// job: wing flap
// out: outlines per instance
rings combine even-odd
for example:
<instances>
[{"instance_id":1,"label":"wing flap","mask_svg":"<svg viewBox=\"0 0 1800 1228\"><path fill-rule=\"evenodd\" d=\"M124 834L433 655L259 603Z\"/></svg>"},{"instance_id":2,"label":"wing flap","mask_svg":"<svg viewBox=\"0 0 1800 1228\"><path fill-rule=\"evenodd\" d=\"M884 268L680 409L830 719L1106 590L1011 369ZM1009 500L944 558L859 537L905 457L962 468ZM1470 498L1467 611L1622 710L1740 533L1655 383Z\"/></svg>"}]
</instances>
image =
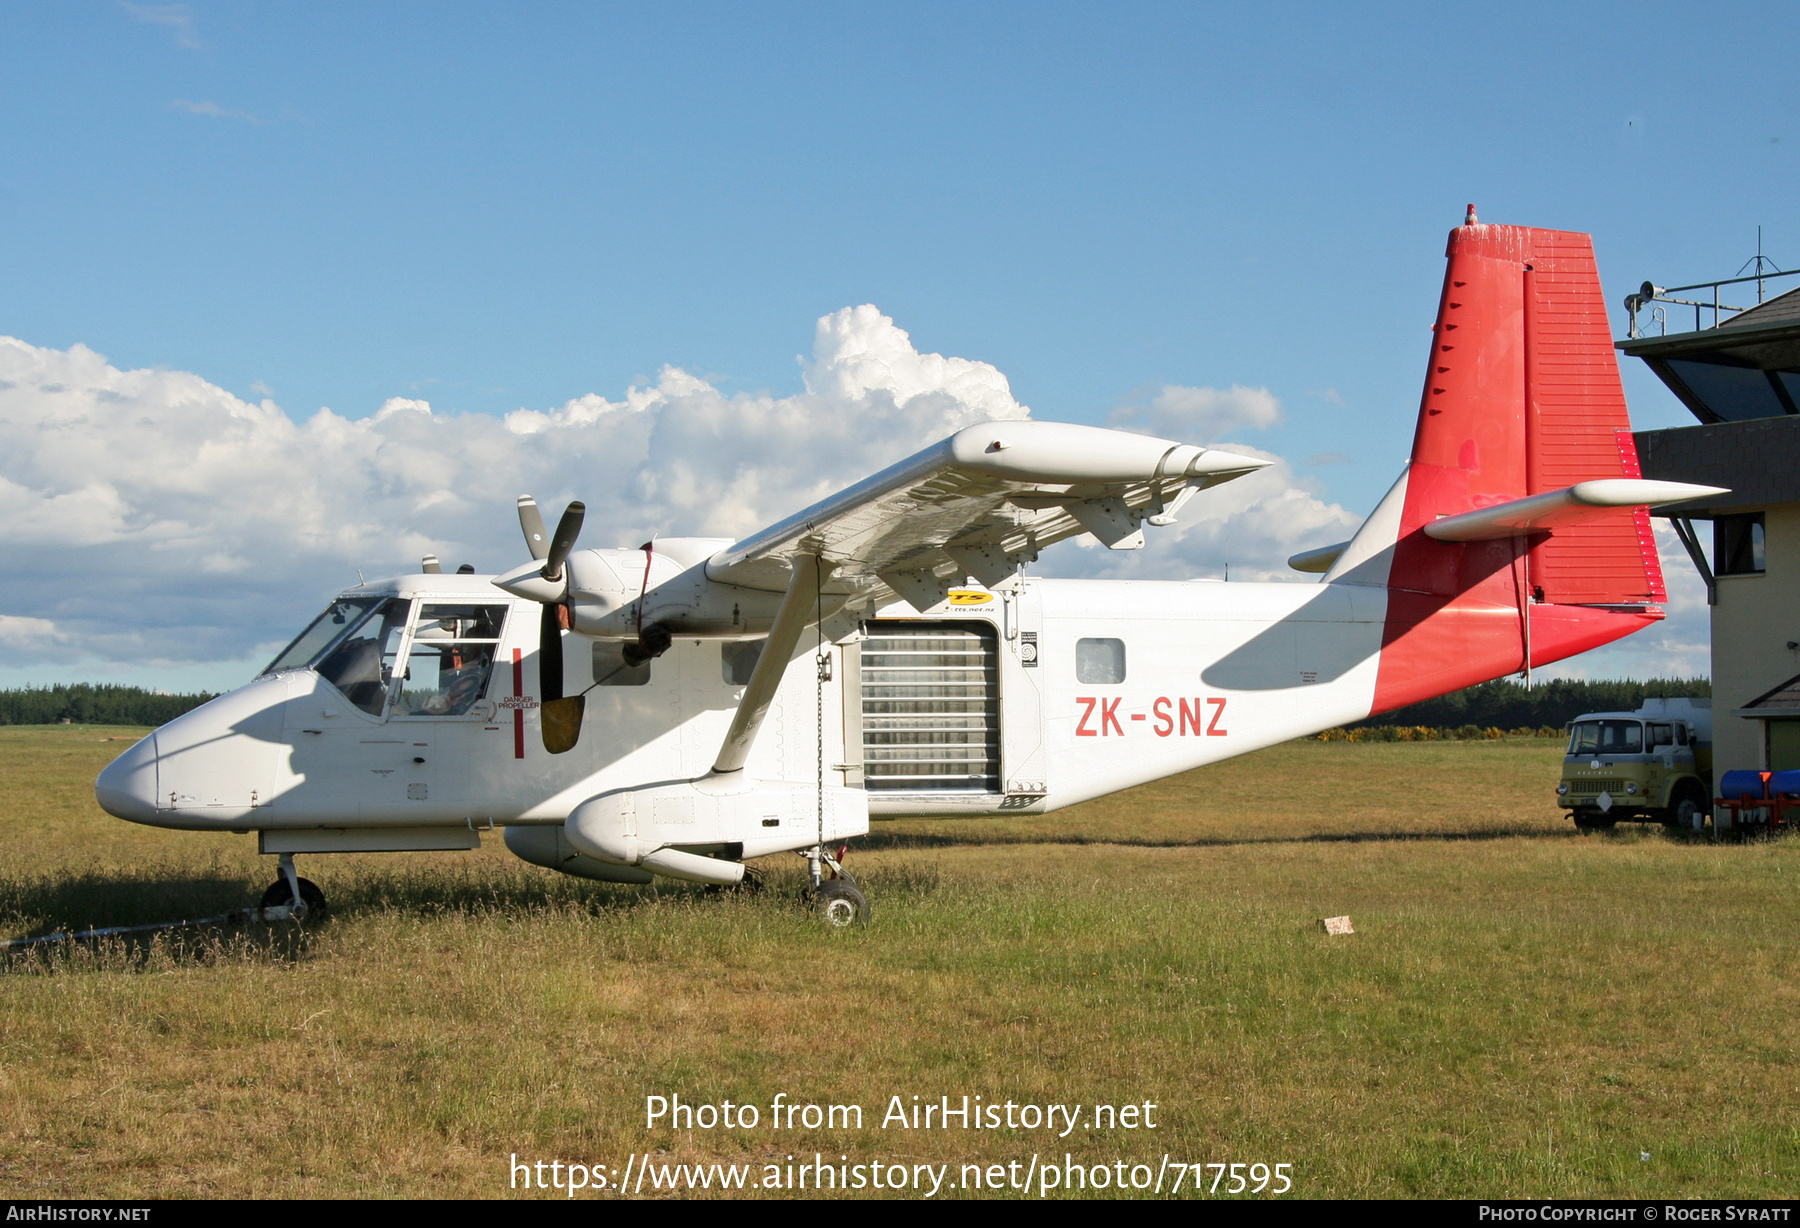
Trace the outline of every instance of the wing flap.
<instances>
[{"instance_id":1,"label":"wing flap","mask_svg":"<svg viewBox=\"0 0 1800 1228\"><path fill-rule=\"evenodd\" d=\"M924 598L941 587L935 571L952 565L986 583L997 583L1053 542L1094 529L1113 548L1127 548L1134 535L1141 545L1141 521L1160 517L1165 524L1185 491L1212 486L1260 469L1268 460L1118 431L1061 423L1006 420L968 428L712 556L705 569L714 581L773 591L785 591L794 554L818 554L833 563L832 591L838 594L887 586L912 602L903 585Z\"/></svg>"}]
</instances>

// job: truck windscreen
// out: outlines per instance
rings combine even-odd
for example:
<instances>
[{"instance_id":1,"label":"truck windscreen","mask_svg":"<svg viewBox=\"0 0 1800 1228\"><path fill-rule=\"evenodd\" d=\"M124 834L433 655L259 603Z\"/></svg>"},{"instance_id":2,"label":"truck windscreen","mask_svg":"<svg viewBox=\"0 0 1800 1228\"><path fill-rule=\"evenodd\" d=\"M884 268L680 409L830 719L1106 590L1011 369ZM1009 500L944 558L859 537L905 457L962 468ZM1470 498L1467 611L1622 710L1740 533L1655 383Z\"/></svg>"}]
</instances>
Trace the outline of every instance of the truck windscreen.
<instances>
[{"instance_id":1,"label":"truck windscreen","mask_svg":"<svg viewBox=\"0 0 1800 1228\"><path fill-rule=\"evenodd\" d=\"M1642 722L1630 720L1577 721L1572 727L1568 755L1631 754L1643 753Z\"/></svg>"}]
</instances>

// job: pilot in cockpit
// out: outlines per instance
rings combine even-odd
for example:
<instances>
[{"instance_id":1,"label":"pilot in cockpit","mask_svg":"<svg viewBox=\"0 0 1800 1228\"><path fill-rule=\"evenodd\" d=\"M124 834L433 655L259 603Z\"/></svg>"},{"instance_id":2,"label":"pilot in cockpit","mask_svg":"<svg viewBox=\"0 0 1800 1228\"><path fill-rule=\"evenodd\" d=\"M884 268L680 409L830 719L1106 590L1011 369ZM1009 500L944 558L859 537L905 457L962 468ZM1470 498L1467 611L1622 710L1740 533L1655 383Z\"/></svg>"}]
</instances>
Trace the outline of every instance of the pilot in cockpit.
<instances>
[{"instance_id":1,"label":"pilot in cockpit","mask_svg":"<svg viewBox=\"0 0 1800 1228\"><path fill-rule=\"evenodd\" d=\"M415 716L463 716L481 699L489 679L505 607L426 605L415 628L400 711Z\"/></svg>"}]
</instances>

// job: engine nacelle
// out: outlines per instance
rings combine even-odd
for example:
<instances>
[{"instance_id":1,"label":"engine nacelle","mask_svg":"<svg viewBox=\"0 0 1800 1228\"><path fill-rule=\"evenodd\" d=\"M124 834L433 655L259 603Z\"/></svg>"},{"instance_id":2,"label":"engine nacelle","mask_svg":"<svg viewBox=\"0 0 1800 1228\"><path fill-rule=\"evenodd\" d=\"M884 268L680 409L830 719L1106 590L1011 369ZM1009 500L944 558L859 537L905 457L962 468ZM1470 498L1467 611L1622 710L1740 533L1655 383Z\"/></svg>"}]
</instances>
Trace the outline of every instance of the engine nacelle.
<instances>
[{"instance_id":1,"label":"engine nacelle","mask_svg":"<svg viewBox=\"0 0 1800 1228\"><path fill-rule=\"evenodd\" d=\"M741 772L695 780L617 790L588 799L572 811L564 828L569 845L601 863L642 868L671 877L711 883L736 883L743 877L742 863L702 856L691 850L728 846L747 858L812 847L821 840L821 796L814 784L744 779ZM826 785L823 798L823 840L827 843L868 833L868 797L864 790Z\"/></svg>"},{"instance_id":2,"label":"engine nacelle","mask_svg":"<svg viewBox=\"0 0 1800 1228\"><path fill-rule=\"evenodd\" d=\"M707 578L703 558L684 567L682 557L659 544L652 552L611 550L582 551L570 557L570 601L573 629L588 637L607 640L637 640L641 627L662 626L677 638L744 639L766 636L784 595L717 583Z\"/></svg>"},{"instance_id":3,"label":"engine nacelle","mask_svg":"<svg viewBox=\"0 0 1800 1228\"><path fill-rule=\"evenodd\" d=\"M567 580L544 581L538 564L526 564L494 579L495 585L515 595L543 602L568 602L573 630L592 639L636 642L644 629L659 625L676 638L731 640L762 638L768 633L785 594L720 583L706 577L705 561L732 542L728 539L675 538L656 541L650 550L594 549L576 551L567 558ZM848 594L824 593L823 610L829 616L842 608Z\"/></svg>"}]
</instances>

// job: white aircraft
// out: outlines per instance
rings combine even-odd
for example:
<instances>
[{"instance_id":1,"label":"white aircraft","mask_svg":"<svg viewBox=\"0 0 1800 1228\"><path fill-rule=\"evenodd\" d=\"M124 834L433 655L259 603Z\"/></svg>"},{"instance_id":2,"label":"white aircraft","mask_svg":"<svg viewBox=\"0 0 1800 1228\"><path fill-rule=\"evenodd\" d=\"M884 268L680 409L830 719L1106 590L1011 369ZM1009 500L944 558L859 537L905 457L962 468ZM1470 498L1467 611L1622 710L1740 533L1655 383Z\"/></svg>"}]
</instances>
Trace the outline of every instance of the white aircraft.
<instances>
[{"instance_id":1,"label":"white aircraft","mask_svg":"<svg viewBox=\"0 0 1800 1228\"><path fill-rule=\"evenodd\" d=\"M474 848L496 826L512 853L539 866L607 882L741 883L748 859L799 851L827 920L847 925L868 910L833 849L884 817L1035 815L1585 651L1659 620L1665 591L1645 506L1716 493L1710 488L1641 480L1588 236L1476 223L1473 211L1452 236L1411 463L1352 540L1289 560L1317 584L1043 580L1023 571L1046 545L1087 532L1115 551L1135 549L1200 494L1268 463L1222 450L1083 426L1022 420L975 425L745 540L678 538L625 549L574 549L584 507L572 503L551 537L530 497L518 509L533 560L496 578L438 568L346 590L252 682L157 729L100 773L97 798L116 817L169 828L258 832L261 851L281 858L264 903L302 916L325 901L294 869L294 854Z\"/></svg>"}]
</instances>

